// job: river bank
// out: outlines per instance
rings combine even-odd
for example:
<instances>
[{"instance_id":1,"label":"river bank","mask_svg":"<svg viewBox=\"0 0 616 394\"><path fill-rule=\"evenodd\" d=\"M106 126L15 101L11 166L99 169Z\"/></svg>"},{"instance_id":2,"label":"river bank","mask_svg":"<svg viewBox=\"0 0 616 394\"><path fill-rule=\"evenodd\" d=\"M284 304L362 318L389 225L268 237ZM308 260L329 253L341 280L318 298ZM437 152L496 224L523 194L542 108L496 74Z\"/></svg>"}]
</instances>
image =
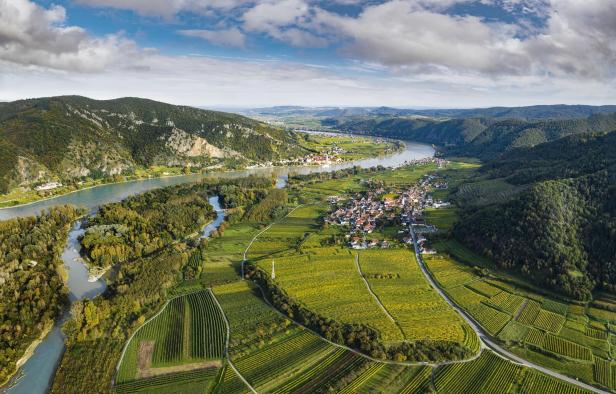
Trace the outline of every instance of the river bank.
<instances>
[{"instance_id":1,"label":"river bank","mask_svg":"<svg viewBox=\"0 0 616 394\"><path fill-rule=\"evenodd\" d=\"M364 159L327 166L277 166L249 170L216 172L205 174L198 174L171 176L163 178L155 178L101 185L22 206L0 209L0 220L32 215L50 206L62 204L71 204L83 207L92 212L103 204L119 201L129 196L158 188L197 181L209 178L238 178L254 175L276 177L278 187L284 187L289 174L303 174L334 171L355 166L365 167L386 166L399 166L409 161L433 156L434 150L427 145L404 142L404 149L390 155ZM61 322L57 322L49 334L35 349L32 356L26 361L21 369L24 377L13 384L6 392L12 394L37 394L47 392L64 348L64 339L60 329ZM69 234L67 245L62 255L64 266L68 273L69 299L73 302L87 298L91 299L103 292L106 286L102 279L90 283L90 273L79 253L81 247L77 238L84 232L78 220ZM202 237L208 237L224 220L224 212L216 195L209 199L217 214L216 219L204 227Z\"/></svg>"}]
</instances>

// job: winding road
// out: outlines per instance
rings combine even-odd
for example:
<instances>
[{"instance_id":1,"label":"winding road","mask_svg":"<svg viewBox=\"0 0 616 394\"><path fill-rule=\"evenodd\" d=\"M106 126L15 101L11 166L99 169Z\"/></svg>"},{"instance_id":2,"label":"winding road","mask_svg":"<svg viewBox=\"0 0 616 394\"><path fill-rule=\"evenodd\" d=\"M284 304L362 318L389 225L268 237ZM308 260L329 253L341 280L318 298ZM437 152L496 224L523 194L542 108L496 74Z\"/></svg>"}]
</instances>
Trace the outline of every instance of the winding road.
<instances>
[{"instance_id":1,"label":"winding road","mask_svg":"<svg viewBox=\"0 0 616 394\"><path fill-rule=\"evenodd\" d=\"M410 230L413 241L416 259L424 275L433 288L439 293L444 300L460 314L476 333L479 337L482 348L487 347L503 358L515 363L534 369L558 379L568 382L584 389L603 394L609 394L609 392L600 389L572 378L549 369L533 363L518 356L505 349L493 341L490 336L467 312L456 304L444 291L437 283L427 268L419 251L420 250L417 241L417 237L412 226Z\"/></svg>"}]
</instances>

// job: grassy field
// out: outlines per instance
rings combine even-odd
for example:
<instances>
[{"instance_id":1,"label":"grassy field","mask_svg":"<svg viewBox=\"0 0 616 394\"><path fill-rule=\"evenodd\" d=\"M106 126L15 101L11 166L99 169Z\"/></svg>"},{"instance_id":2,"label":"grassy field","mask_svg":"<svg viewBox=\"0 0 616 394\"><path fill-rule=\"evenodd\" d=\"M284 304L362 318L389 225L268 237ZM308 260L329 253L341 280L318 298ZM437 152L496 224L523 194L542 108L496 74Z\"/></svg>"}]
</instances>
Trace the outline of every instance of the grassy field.
<instances>
[{"instance_id":1,"label":"grassy field","mask_svg":"<svg viewBox=\"0 0 616 394\"><path fill-rule=\"evenodd\" d=\"M194 365L189 370L209 368L216 365L204 363L198 366L200 361L212 360L221 360L224 355L224 348L226 333L222 314L216 305L210 291L206 290L172 299L156 317L144 324L135 334L128 344L116 378L116 383L123 383L154 375L165 374L168 368L180 365Z\"/></svg>"},{"instance_id":2,"label":"grassy field","mask_svg":"<svg viewBox=\"0 0 616 394\"><path fill-rule=\"evenodd\" d=\"M257 224L243 223L240 223L232 225L226 229L221 237L209 238L206 250L200 282L207 287L218 284L231 282L238 279L239 273L244 251L252 239L260 230Z\"/></svg>"},{"instance_id":3,"label":"grassy field","mask_svg":"<svg viewBox=\"0 0 616 394\"><path fill-rule=\"evenodd\" d=\"M425 211L425 218L427 224L436 226L438 230L446 231L451 229L457 220L458 219L457 208L426 208Z\"/></svg>"}]
</instances>

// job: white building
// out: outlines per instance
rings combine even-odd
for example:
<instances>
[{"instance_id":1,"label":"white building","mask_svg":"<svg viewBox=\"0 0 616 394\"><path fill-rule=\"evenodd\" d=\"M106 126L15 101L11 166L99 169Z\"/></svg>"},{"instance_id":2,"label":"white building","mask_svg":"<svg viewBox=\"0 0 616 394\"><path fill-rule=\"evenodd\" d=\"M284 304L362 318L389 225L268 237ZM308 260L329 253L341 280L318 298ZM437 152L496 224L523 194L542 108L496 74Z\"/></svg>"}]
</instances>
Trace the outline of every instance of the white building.
<instances>
[{"instance_id":1,"label":"white building","mask_svg":"<svg viewBox=\"0 0 616 394\"><path fill-rule=\"evenodd\" d=\"M35 187L36 192L37 191L52 190L56 188L60 187L63 185L59 182L49 182L42 185Z\"/></svg>"}]
</instances>

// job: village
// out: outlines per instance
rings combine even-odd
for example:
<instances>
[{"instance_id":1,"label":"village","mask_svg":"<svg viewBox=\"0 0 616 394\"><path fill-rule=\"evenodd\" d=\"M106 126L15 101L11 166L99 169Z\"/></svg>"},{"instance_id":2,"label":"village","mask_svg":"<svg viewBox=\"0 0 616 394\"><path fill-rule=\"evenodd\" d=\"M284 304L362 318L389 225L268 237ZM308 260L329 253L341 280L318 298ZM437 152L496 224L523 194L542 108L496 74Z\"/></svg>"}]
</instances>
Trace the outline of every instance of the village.
<instances>
[{"instance_id":1,"label":"village","mask_svg":"<svg viewBox=\"0 0 616 394\"><path fill-rule=\"evenodd\" d=\"M326 224L349 228L345 236L350 247L354 249L381 248L390 248L390 241L372 235L379 226L390 224L399 224L401 229L397 232L403 243L412 244L411 227L418 235L437 231L436 226L425 223L424 210L429 207L440 208L448 207L451 203L433 199L431 192L436 189L447 189L447 182L433 174L427 174L416 185L395 193L385 189L383 183L369 180L371 191L357 194L346 200L338 196L328 196L328 202L335 207L325 219ZM426 238L420 235L417 239L421 254L431 254L435 252L425 247Z\"/></svg>"}]
</instances>

